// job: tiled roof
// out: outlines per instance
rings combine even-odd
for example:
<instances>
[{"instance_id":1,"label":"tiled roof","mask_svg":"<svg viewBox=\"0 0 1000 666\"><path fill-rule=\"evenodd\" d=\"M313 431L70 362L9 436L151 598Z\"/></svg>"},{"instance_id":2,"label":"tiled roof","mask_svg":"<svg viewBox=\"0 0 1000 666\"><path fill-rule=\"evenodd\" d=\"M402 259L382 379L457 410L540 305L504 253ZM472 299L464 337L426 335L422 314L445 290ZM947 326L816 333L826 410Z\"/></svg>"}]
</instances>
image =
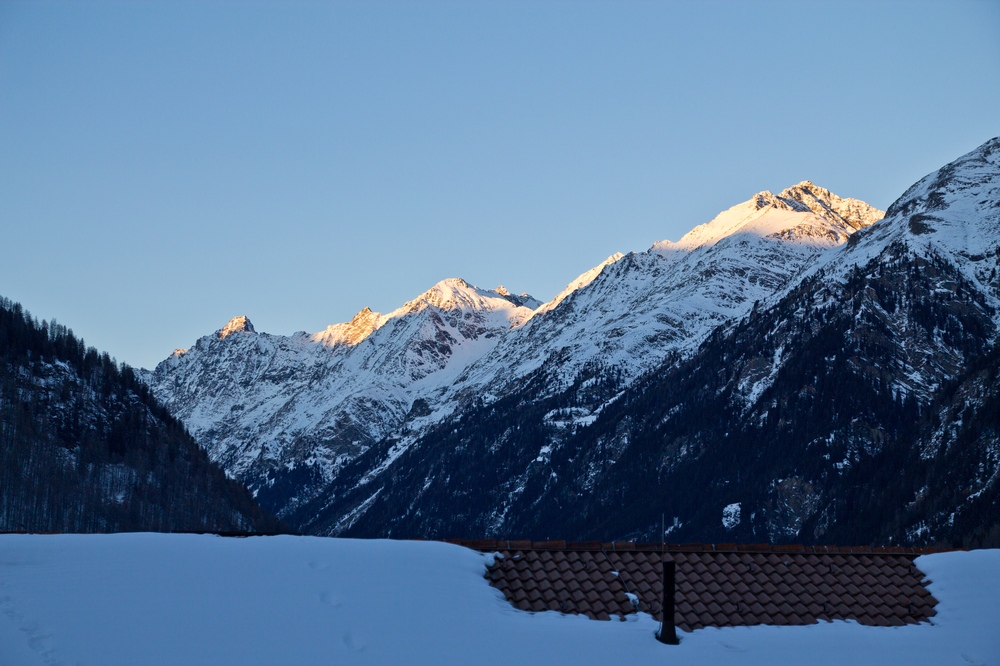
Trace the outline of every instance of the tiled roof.
<instances>
[{"instance_id":1,"label":"tiled roof","mask_svg":"<svg viewBox=\"0 0 1000 666\"><path fill-rule=\"evenodd\" d=\"M529 611L557 610L605 620L642 610L660 619L662 587L662 561L671 559L676 565L675 625L687 631L710 626L811 624L821 620L852 619L866 625L895 626L924 621L936 614L936 601L927 589L925 577L912 560L926 550L784 546L639 545L630 543L590 543L490 541L451 541L500 555L487 572L487 578L517 608Z\"/></svg>"}]
</instances>

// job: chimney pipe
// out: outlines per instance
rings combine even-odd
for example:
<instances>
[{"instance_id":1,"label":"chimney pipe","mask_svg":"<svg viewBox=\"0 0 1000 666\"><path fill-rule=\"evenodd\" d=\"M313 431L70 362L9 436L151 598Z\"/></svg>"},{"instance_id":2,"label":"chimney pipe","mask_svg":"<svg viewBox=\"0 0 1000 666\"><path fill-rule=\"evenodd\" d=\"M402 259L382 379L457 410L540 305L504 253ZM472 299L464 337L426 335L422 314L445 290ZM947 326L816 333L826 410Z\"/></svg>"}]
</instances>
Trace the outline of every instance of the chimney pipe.
<instances>
[{"instance_id":1,"label":"chimney pipe","mask_svg":"<svg viewBox=\"0 0 1000 666\"><path fill-rule=\"evenodd\" d=\"M675 587L675 562L663 560L663 586L661 627L656 635L657 640L664 644L673 645L679 644L674 623L675 605L674 601Z\"/></svg>"}]
</instances>

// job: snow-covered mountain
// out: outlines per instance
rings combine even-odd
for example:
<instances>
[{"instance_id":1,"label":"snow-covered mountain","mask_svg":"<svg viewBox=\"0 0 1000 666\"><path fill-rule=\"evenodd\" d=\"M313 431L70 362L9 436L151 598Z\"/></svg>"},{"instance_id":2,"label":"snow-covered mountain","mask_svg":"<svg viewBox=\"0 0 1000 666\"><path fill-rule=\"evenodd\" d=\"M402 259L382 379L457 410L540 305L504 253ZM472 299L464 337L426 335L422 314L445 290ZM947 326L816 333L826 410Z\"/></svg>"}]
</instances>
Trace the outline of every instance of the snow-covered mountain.
<instances>
[{"instance_id":1,"label":"snow-covered mountain","mask_svg":"<svg viewBox=\"0 0 1000 666\"><path fill-rule=\"evenodd\" d=\"M526 295L514 296L501 287L494 291L480 290L459 279L447 279L388 315L362 310L352 320L311 335L279 336L256 332L247 317L236 317L215 334L201 338L190 350L179 350L145 376L154 392L189 428L214 458L253 490L263 505L285 516L323 490L335 487L339 471L376 442L390 438L397 443L367 474L381 474L428 428L472 401L493 401L544 366L548 391L560 391L585 372L613 370L617 385L624 385L672 356L689 355L713 328L747 314L756 302L772 297L857 232L879 220L883 213L855 199L843 199L806 181L775 195L764 191L693 230L677 242L662 241L643 253L617 254L583 274L545 305Z\"/></svg>"},{"instance_id":2,"label":"snow-covered mountain","mask_svg":"<svg viewBox=\"0 0 1000 666\"><path fill-rule=\"evenodd\" d=\"M654 540L665 515L676 538L702 540L1000 543L1000 523L984 518L1000 506L1000 353L995 345L1000 317L1000 139L995 139L916 183L884 214L804 181L778 194L761 192L673 242L658 242L646 251L612 255L545 304L449 279L387 316L364 310L352 320L312 335L274 336L256 332L244 317L163 362L149 376L150 385L227 469L250 486L263 504L299 528L315 533L368 536L631 537Z\"/></svg>"},{"instance_id":3,"label":"snow-covered mountain","mask_svg":"<svg viewBox=\"0 0 1000 666\"><path fill-rule=\"evenodd\" d=\"M545 364L554 377L554 389L565 388L585 366L596 364L615 368L625 382L659 365L670 354L689 355L715 327L747 314L755 303L771 298L855 233L879 221L884 213L856 199L843 199L805 180L777 195L764 191L689 232L677 242L660 241L646 251L612 255L606 261L580 276L555 298L536 310L525 324L504 337L492 354L473 365L462 379L488 395L501 395L514 383Z\"/></svg>"},{"instance_id":4,"label":"snow-covered mountain","mask_svg":"<svg viewBox=\"0 0 1000 666\"><path fill-rule=\"evenodd\" d=\"M702 333L701 345L686 353L683 347L636 381L618 381L617 374L585 367L567 386L561 379L579 351L553 356L491 401L470 404L399 452L399 443L381 443L347 466L335 485L296 515L296 523L318 533L368 535L483 535L498 538L606 538L609 535L658 540L661 520L666 519L672 540L871 543L949 542L962 545L1000 544L1000 139L995 139L919 181L889 208L884 219L847 237L845 227L822 215L805 228L784 222L779 230L767 218L780 219L788 210L766 205L756 218L753 204L735 209L674 244L660 244L640 257L652 264L654 251L685 257L738 245L742 250L716 256L713 264L731 265L758 242L772 249L754 275L771 277L771 294L757 305L726 299L726 284L751 290L766 279L728 270L718 292L712 282L717 274L689 270L701 291L686 316L733 310L735 314ZM506 337L494 353L547 318L598 291L624 257L607 265L586 284ZM813 261L801 261L788 279L772 271L771 262L796 257L781 243L815 249ZM597 315L592 320L596 333L578 326L582 353L604 343L609 331L619 330ZM842 228L848 242L826 250ZM650 295L634 302L634 310L649 307Z\"/></svg>"},{"instance_id":5,"label":"snow-covered mountain","mask_svg":"<svg viewBox=\"0 0 1000 666\"><path fill-rule=\"evenodd\" d=\"M816 264L812 272L823 275L823 283L816 286L813 307L829 307L844 299L844 285L860 272L871 280L878 297L864 304L857 317L872 316L890 333L896 390L928 401L943 384L959 375L964 367L963 350L953 344L959 335L972 333L988 344L994 330L958 330L957 322L972 326L965 318L970 308L979 307L991 314L994 327L1000 322L1000 139L994 139L914 183L888 210L885 221L855 236L840 252L832 254L827 262ZM922 301L925 307L945 306L947 319L926 327L914 326L913 315L902 305ZM921 293L906 285L902 270L905 266L928 277L942 275L928 283L934 286ZM769 370L760 381L767 383L782 366L781 357L791 350L786 346L777 351ZM762 385L750 380L742 388L751 397L759 395ZM936 267L944 262L949 270Z\"/></svg>"},{"instance_id":6,"label":"snow-covered mountain","mask_svg":"<svg viewBox=\"0 0 1000 666\"><path fill-rule=\"evenodd\" d=\"M476 360L488 353L509 329L526 321L539 303L528 295L514 296L501 287L496 291L481 290L459 279L447 279L392 312L382 315L363 308L350 322L335 324L315 334L274 335L257 332L246 316L235 317L216 333L200 338L191 349L178 350L146 376L153 391L181 419L214 459L255 491L261 501L281 512L307 499L332 480L338 468L373 443L403 428L408 420L428 414L428 401Z\"/></svg>"}]
</instances>

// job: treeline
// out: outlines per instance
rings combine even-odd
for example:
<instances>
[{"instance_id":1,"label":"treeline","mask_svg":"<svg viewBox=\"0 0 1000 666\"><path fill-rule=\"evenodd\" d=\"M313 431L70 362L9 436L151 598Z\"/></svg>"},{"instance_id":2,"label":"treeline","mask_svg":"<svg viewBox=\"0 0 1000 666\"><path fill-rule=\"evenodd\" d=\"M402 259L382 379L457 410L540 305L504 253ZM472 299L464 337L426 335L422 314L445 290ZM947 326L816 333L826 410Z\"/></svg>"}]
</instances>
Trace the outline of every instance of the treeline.
<instances>
[{"instance_id":1,"label":"treeline","mask_svg":"<svg viewBox=\"0 0 1000 666\"><path fill-rule=\"evenodd\" d=\"M261 510L246 489L213 464L180 423L157 401L130 368L87 345L63 324L36 320L19 304L0 297L0 531L63 532L174 531L244 532L249 533L279 531L280 524Z\"/></svg>"}]
</instances>

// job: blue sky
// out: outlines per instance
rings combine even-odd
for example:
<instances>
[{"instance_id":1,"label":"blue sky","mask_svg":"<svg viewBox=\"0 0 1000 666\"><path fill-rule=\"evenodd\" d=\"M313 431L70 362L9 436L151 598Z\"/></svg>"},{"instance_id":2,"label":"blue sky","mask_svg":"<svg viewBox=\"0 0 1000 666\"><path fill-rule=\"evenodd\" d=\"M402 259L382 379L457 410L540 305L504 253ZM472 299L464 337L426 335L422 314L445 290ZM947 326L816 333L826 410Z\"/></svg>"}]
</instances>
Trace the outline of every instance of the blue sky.
<instances>
[{"instance_id":1,"label":"blue sky","mask_svg":"<svg viewBox=\"0 0 1000 666\"><path fill-rule=\"evenodd\" d=\"M266 332L317 331L368 306L385 313L447 276L549 299L573 278L616 251L645 250L655 241L677 237L764 188L776 191L805 179L883 208L919 177L1000 133L1000 2L327 2L7 2L0 5L0 290L42 318L57 318L92 344L131 364L148 367L242 313Z\"/></svg>"}]
</instances>

